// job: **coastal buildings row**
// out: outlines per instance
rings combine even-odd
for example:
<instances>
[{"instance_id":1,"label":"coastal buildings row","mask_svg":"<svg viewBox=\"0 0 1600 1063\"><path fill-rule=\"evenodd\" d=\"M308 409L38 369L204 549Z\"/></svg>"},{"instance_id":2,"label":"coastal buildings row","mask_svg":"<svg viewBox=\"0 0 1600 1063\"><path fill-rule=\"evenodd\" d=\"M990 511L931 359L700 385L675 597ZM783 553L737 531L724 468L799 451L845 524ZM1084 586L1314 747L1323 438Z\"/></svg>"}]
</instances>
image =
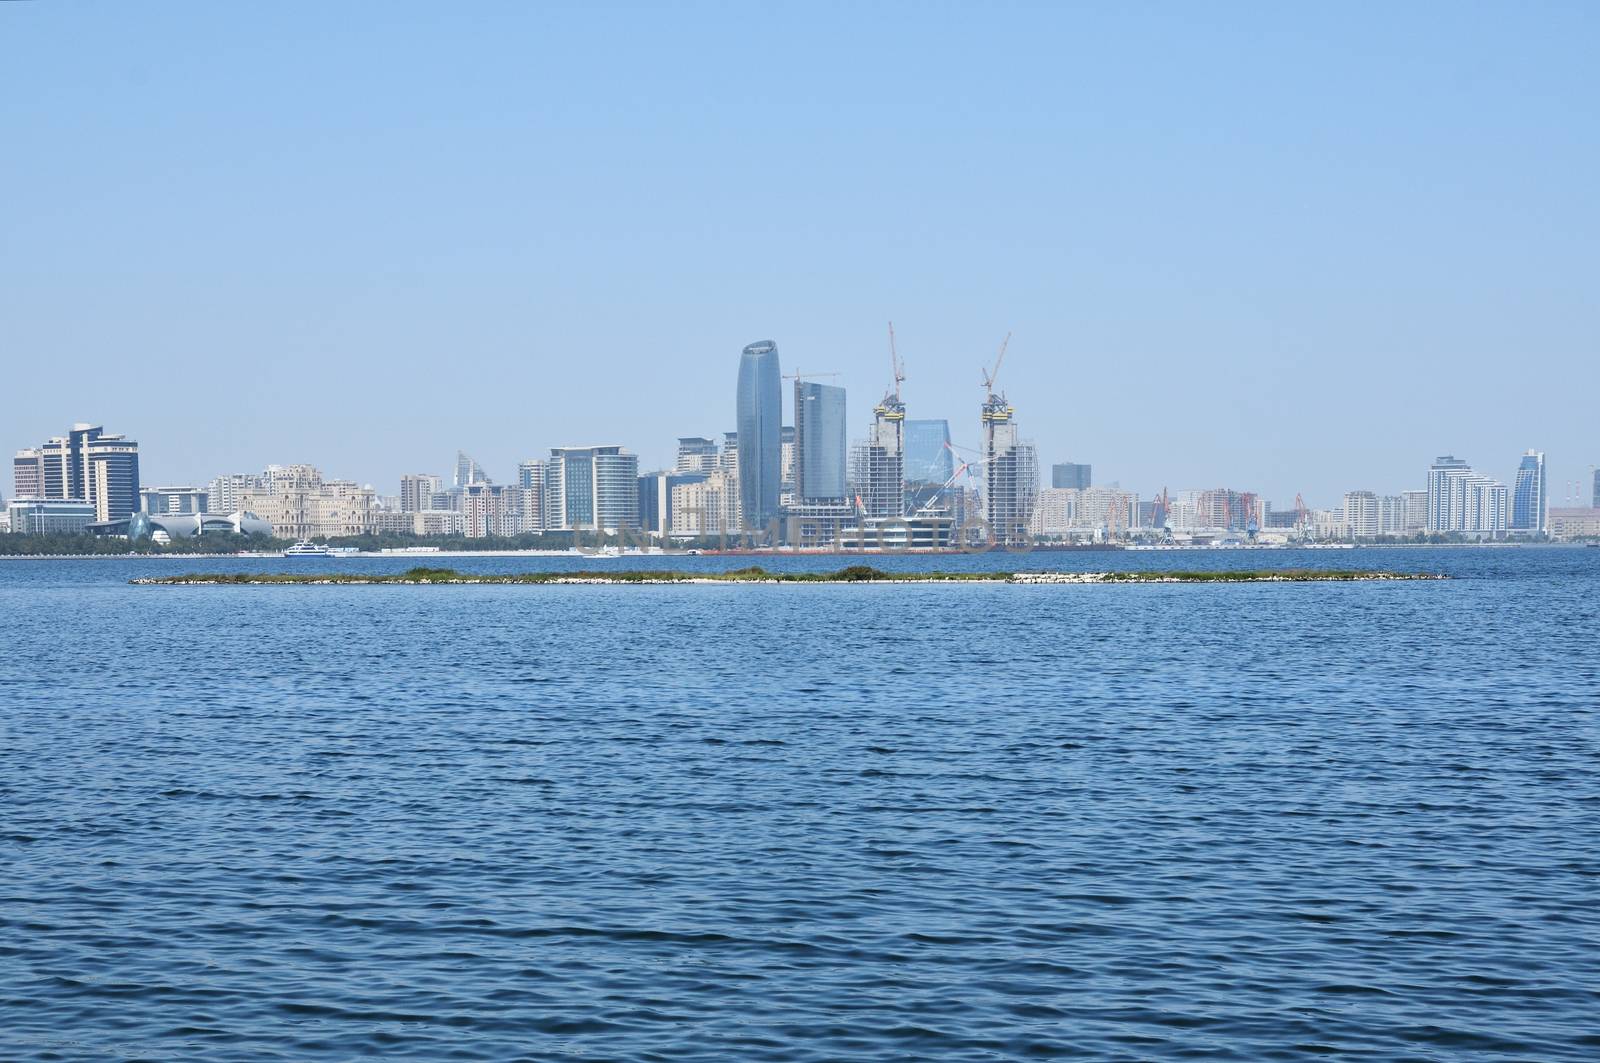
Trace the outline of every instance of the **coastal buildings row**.
<instances>
[{"instance_id":1,"label":"coastal buildings row","mask_svg":"<svg viewBox=\"0 0 1600 1063\"><path fill-rule=\"evenodd\" d=\"M477 460L458 450L450 476L414 472L401 477L397 496L379 496L372 486L330 477L308 464L273 465L258 473L222 474L204 487L140 484L137 442L87 423L14 455L16 494L3 519L13 530L126 532L132 514L160 517L248 514L286 538L331 538L373 535L504 537L552 532L637 530L663 538L692 539L744 534L807 547L896 540L923 543L1173 537L1192 542L1258 539L1374 539L1440 535L1485 539L1581 535L1600 507L1600 471L1594 475L1594 509L1551 508L1543 452L1527 450L1509 487L1450 454L1433 461L1423 489L1390 494L1350 490L1336 509L1274 508L1255 493L1220 486L1142 498L1113 484L1096 486L1088 463L1068 462L1051 466L1049 487L1040 486L1038 451L1019 431L1014 409L995 383L1006 347L984 378L980 449L959 453L945 419L910 419L901 386L906 376L890 333L893 385L874 407L865 437L849 443L846 392L817 374L790 374L792 402L786 419L779 350L773 341L752 342L741 351L735 395L736 431L679 438L673 468L640 473L638 457L619 445L557 447L518 466L514 483L496 484Z\"/></svg>"}]
</instances>

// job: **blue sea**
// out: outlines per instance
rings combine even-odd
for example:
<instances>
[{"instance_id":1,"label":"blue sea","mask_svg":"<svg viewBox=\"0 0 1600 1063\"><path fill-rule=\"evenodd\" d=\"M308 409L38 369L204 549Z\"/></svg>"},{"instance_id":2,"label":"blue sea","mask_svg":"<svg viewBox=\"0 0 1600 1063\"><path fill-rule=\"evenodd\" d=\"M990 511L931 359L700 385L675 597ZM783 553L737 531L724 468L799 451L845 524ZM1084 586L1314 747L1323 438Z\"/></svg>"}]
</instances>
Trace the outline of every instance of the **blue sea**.
<instances>
[{"instance_id":1,"label":"blue sea","mask_svg":"<svg viewBox=\"0 0 1600 1063\"><path fill-rule=\"evenodd\" d=\"M1343 551L1004 554L875 560L883 568L1058 569L1351 566L1448 573L1452 581L1342 584L1030 586L993 585L130 587L129 577L189 570L398 570L415 560L0 560L0 1060L936 1060L1111 1059L1595 1060L1600 1044L1600 549L1375 549ZM662 565L660 559L469 558L447 562L466 571ZM742 567L751 558L676 558L683 568ZM758 560L760 564L834 569L843 559Z\"/></svg>"}]
</instances>

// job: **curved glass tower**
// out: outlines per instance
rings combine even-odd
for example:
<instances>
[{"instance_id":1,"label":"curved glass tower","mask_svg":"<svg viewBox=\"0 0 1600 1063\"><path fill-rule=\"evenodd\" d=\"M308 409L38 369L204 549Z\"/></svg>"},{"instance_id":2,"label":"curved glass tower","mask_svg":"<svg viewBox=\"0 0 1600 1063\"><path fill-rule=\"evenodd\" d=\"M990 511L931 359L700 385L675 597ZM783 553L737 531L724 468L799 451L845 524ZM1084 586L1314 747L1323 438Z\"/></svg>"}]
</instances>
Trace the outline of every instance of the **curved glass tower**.
<instances>
[{"instance_id":1,"label":"curved glass tower","mask_svg":"<svg viewBox=\"0 0 1600 1063\"><path fill-rule=\"evenodd\" d=\"M737 443L741 509L745 526L753 530L763 530L779 516L782 410L781 376L777 346L770 340L748 344L742 352L737 388Z\"/></svg>"}]
</instances>

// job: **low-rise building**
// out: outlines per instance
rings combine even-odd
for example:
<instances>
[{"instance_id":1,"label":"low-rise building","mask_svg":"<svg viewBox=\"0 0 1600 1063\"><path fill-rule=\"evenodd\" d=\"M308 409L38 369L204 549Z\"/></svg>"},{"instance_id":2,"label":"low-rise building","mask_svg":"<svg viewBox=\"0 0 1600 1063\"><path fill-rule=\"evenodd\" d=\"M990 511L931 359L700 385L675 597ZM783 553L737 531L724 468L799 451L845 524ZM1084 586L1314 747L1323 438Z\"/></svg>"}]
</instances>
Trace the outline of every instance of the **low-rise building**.
<instances>
[{"instance_id":1,"label":"low-rise building","mask_svg":"<svg viewBox=\"0 0 1600 1063\"><path fill-rule=\"evenodd\" d=\"M13 498L6 507L11 533L24 535L79 534L85 532L97 518L96 505L83 500L41 499L37 498Z\"/></svg>"},{"instance_id":2,"label":"low-rise building","mask_svg":"<svg viewBox=\"0 0 1600 1063\"><path fill-rule=\"evenodd\" d=\"M1583 508L1575 507L1562 508L1556 507L1548 510L1548 530L1551 538L1564 540L1600 538L1600 507Z\"/></svg>"}]
</instances>

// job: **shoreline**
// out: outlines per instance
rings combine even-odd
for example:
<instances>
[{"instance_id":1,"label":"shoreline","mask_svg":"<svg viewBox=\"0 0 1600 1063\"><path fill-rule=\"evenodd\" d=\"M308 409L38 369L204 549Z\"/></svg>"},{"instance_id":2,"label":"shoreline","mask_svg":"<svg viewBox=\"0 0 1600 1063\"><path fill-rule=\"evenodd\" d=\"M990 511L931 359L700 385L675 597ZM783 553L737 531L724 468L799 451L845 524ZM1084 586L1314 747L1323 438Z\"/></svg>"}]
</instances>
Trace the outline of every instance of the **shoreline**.
<instances>
[{"instance_id":1,"label":"shoreline","mask_svg":"<svg viewBox=\"0 0 1600 1063\"><path fill-rule=\"evenodd\" d=\"M403 573L360 576L338 573L193 573L156 577L135 577L129 584L149 586L384 586L625 585L824 584L904 584L973 583L1017 585L1193 584L1436 581L1451 578L1444 575L1342 570L1206 571L1175 572L1147 571L1095 572L887 572L865 566L852 566L829 573L775 572L751 568L712 573L668 571L578 572L544 572L513 574L469 574L447 569L416 568Z\"/></svg>"}]
</instances>

